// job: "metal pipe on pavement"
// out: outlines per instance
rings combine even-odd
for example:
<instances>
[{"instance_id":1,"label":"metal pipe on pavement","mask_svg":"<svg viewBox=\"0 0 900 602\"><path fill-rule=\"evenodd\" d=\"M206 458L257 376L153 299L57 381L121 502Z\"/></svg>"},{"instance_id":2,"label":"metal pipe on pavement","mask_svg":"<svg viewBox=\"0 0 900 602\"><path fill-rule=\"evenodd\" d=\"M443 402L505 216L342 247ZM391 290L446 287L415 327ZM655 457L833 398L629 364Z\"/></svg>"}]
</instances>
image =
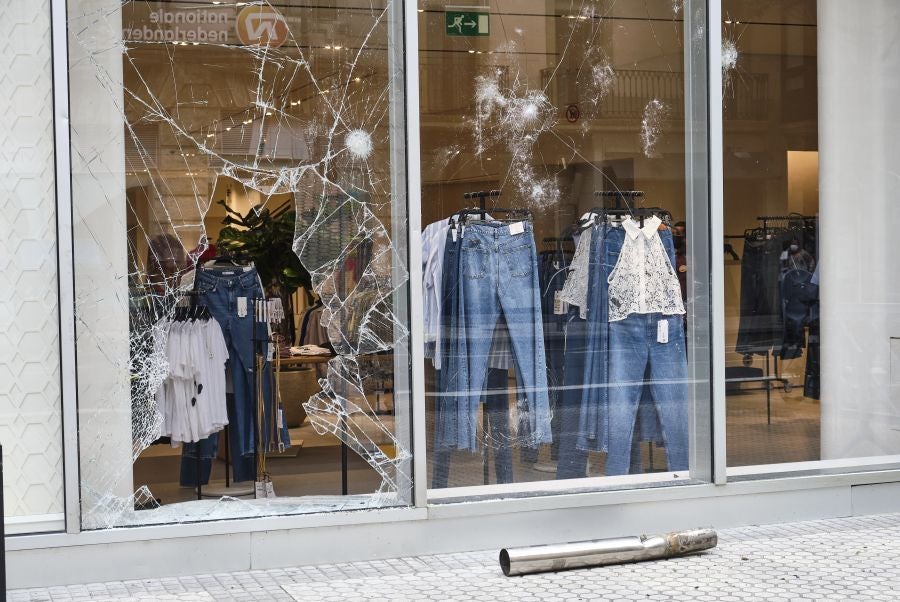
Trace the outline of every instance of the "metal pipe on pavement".
<instances>
[{"instance_id":1,"label":"metal pipe on pavement","mask_svg":"<svg viewBox=\"0 0 900 602\"><path fill-rule=\"evenodd\" d=\"M504 549L500 553L500 567L507 577L535 573L660 559L690 554L713 548L717 545L717 532L711 528L699 528L653 536L631 536L588 541Z\"/></svg>"}]
</instances>

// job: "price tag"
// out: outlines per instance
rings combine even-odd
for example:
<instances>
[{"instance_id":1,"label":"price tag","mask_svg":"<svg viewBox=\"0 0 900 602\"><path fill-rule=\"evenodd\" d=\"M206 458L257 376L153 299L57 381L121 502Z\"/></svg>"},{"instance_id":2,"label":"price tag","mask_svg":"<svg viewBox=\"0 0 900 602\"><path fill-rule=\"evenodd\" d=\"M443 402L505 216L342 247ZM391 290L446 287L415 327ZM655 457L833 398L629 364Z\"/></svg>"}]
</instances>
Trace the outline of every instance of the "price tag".
<instances>
[{"instance_id":1,"label":"price tag","mask_svg":"<svg viewBox=\"0 0 900 602\"><path fill-rule=\"evenodd\" d=\"M663 319L658 321L657 336L657 342L663 344L668 343L669 337L669 324L667 320Z\"/></svg>"},{"instance_id":2,"label":"price tag","mask_svg":"<svg viewBox=\"0 0 900 602\"><path fill-rule=\"evenodd\" d=\"M564 315L568 313L569 303L562 300L562 291L556 291L554 297L554 315Z\"/></svg>"},{"instance_id":3,"label":"price tag","mask_svg":"<svg viewBox=\"0 0 900 602\"><path fill-rule=\"evenodd\" d=\"M515 235L523 233L525 229L524 227L524 223L520 221L521 222L516 222L509 225L509 231L510 235Z\"/></svg>"},{"instance_id":4,"label":"price tag","mask_svg":"<svg viewBox=\"0 0 900 602\"><path fill-rule=\"evenodd\" d=\"M248 309L248 297L237 297L237 313L238 317L246 317Z\"/></svg>"}]
</instances>

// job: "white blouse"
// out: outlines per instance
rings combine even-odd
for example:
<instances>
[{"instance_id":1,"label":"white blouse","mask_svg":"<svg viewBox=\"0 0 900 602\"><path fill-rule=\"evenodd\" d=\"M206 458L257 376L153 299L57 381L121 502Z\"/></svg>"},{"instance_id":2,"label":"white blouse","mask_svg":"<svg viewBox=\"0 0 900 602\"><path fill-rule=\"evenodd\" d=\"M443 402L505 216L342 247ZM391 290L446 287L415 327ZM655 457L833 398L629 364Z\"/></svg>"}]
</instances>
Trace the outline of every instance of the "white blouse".
<instances>
[{"instance_id":1,"label":"white blouse","mask_svg":"<svg viewBox=\"0 0 900 602\"><path fill-rule=\"evenodd\" d=\"M609 322L621 320L633 313L660 313L666 315L685 314L679 281L659 235L660 218L654 217L645 220L643 229L633 220L629 218L621 222L626 234L620 254L615 266L609 277Z\"/></svg>"}]
</instances>

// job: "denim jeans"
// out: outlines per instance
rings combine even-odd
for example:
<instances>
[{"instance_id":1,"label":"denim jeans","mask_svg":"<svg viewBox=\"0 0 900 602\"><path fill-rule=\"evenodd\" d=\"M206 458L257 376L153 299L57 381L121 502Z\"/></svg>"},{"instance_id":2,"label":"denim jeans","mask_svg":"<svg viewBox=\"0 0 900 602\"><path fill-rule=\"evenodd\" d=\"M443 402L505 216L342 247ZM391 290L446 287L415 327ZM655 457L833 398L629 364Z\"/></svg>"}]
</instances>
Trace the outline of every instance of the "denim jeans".
<instances>
[{"instance_id":1,"label":"denim jeans","mask_svg":"<svg viewBox=\"0 0 900 602\"><path fill-rule=\"evenodd\" d=\"M561 439L561 426L559 409L563 388L565 369L565 342L568 317L565 313L556 314L556 297L562 290L566 280L567 272L568 258L558 244L556 250L541 252L539 262L542 310L544 323L545 346L550 403L553 414L551 424L553 439L551 450L551 460L558 460L559 447Z\"/></svg>"},{"instance_id":2,"label":"denim jeans","mask_svg":"<svg viewBox=\"0 0 900 602\"><path fill-rule=\"evenodd\" d=\"M484 411L488 426L487 441L495 442L489 446L493 452L495 477L495 483L512 483L512 457L510 445L507 441L510 436L509 423L508 382L508 370L489 369L487 379L487 391L484 398ZM435 489L448 487L449 475L452 452L448 449L435 449L431 487ZM489 453L486 445L484 454Z\"/></svg>"},{"instance_id":3,"label":"denim jeans","mask_svg":"<svg viewBox=\"0 0 900 602\"><path fill-rule=\"evenodd\" d=\"M645 372L649 377L648 386L659 418L670 471L686 470L688 466L688 399L689 393L685 343L682 315L644 314L630 314L627 318L610 323L610 359L609 440L606 475L629 474L636 418L644 387ZM662 321L667 323L668 343L658 342L658 324Z\"/></svg>"},{"instance_id":4,"label":"denim jeans","mask_svg":"<svg viewBox=\"0 0 900 602\"><path fill-rule=\"evenodd\" d=\"M744 354L764 354L771 349L780 347L782 335L782 313L778 277L780 269L780 258L783 248L783 234L762 240L749 239L745 241L741 266L740 315L735 351Z\"/></svg>"},{"instance_id":5,"label":"denim jeans","mask_svg":"<svg viewBox=\"0 0 900 602\"><path fill-rule=\"evenodd\" d=\"M468 383L465 342L461 328L460 314L462 290L459 277L459 249L461 242L458 236L454 240L452 228L448 233L444 252L441 291L442 296L440 321L441 335L441 369L437 373L437 396L435 402L435 421L434 450L449 450L457 448L459 428L460 404L468 389Z\"/></svg>"},{"instance_id":6,"label":"denim jeans","mask_svg":"<svg viewBox=\"0 0 900 602\"><path fill-rule=\"evenodd\" d=\"M530 444L550 443L552 439L546 365L536 249L530 222L508 224L499 222L472 223L465 227L460 253L461 322L464 326L464 336L469 384L466 404L459 403L466 415L460 416L458 447L475 450L477 407L484 387L493 332L501 315L505 318L510 334L510 341L516 366L520 396L517 402L520 420L524 419Z\"/></svg>"},{"instance_id":7,"label":"denim jeans","mask_svg":"<svg viewBox=\"0 0 900 602\"><path fill-rule=\"evenodd\" d=\"M266 324L254 320L253 300L263 296L255 269L231 268L198 269L196 285L198 294L198 304L207 306L212 316L220 325L228 348L229 358L225 368L231 371L233 394L228 396L229 442L234 482L255 480L257 403L263 403L265 424L270 424L274 405L271 389L271 368L269 362L265 362L263 375L264 401L257 400L256 379L256 353L266 356L268 337ZM195 444L187 444L183 447L180 481L183 486L197 485L197 454L199 449L200 482L206 484L209 479L212 459L216 457L219 437L218 433ZM238 298L247 298L247 315L238 316ZM289 446L289 437L286 425L282 424L281 441ZM268 445L268 429L264 429L264 447Z\"/></svg>"},{"instance_id":8,"label":"denim jeans","mask_svg":"<svg viewBox=\"0 0 900 602\"><path fill-rule=\"evenodd\" d=\"M629 474L633 450L632 443L635 436L658 439L652 429L643 433L636 432L636 419L646 385L655 407L661 430L661 438L666 450L668 469L672 471L686 470L688 466L688 408L689 396L686 347L683 315L644 314L630 314L627 318L609 323L609 401L608 408L609 442L606 469L606 475ZM670 230L661 230L660 235L671 265L675 266L674 247ZM658 330L661 320L667 323L668 343L658 343ZM653 420L650 408L641 409L641 417Z\"/></svg>"},{"instance_id":9,"label":"denim jeans","mask_svg":"<svg viewBox=\"0 0 900 602\"><path fill-rule=\"evenodd\" d=\"M624 240L624 229L603 224L594 227L589 265L589 280L586 336L587 344L584 370L579 434L577 444L581 449L604 451L608 448L608 424L609 340L608 279L618 259Z\"/></svg>"},{"instance_id":10,"label":"denim jeans","mask_svg":"<svg viewBox=\"0 0 900 602\"><path fill-rule=\"evenodd\" d=\"M559 421L560 429L556 479L578 478L586 476L588 452L578 446L581 429L582 388L588 344L587 336L587 322L579 317L577 308L571 308L567 317L564 356L564 374L563 387L558 396L555 417Z\"/></svg>"}]
</instances>

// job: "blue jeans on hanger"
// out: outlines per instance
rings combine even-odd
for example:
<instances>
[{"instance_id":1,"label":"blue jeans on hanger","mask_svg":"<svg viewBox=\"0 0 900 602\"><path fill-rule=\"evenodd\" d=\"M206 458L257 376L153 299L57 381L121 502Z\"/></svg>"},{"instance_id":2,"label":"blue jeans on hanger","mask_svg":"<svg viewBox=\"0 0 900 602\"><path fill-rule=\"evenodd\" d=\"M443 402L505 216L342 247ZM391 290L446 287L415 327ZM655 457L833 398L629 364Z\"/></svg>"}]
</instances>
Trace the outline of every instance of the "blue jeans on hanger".
<instances>
[{"instance_id":1,"label":"blue jeans on hanger","mask_svg":"<svg viewBox=\"0 0 900 602\"><path fill-rule=\"evenodd\" d=\"M461 242L459 235L454 238L454 229L448 231L444 253L441 291L442 299L440 320L441 336L441 369L437 373L435 410L434 450L450 450L458 448L460 405L465 405L464 399L467 395L468 385L466 342L462 333L461 298L462 290L459 277L459 250Z\"/></svg>"},{"instance_id":2,"label":"blue jeans on hanger","mask_svg":"<svg viewBox=\"0 0 900 602\"><path fill-rule=\"evenodd\" d=\"M234 482L254 480L256 476L257 426L257 403L263 403L265 425L270 424L274 405L271 388L271 366L266 360L262 375L264 400L257 400L256 377L256 353L266 356L268 343L268 332L266 323L255 321L253 300L264 297L255 268L225 267L199 269L196 275L197 304L208 306L211 315L221 327L229 353L226 369L230 371L233 394L228 396L229 442ZM182 451L180 483L185 486L197 485L197 454L199 449L201 485L208 483L213 459L217 453L219 434L217 433L195 444L185 444ZM287 446L291 445L286 425L281 426L281 441ZM246 312L239 316L239 300L246 299ZM268 429L264 428L264 448L269 444Z\"/></svg>"},{"instance_id":3,"label":"blue jeans on hanger","mask_svg":"<svg viewBox=\"0 0 900 602\"><path fill-rule=\"evenodd\" d=\"M603 451L607 449L609 424L607 410L609 394L609 341L608 278L618 259L624 240L624 228L604 224L594 226L591 243L589 266L589 279L585 360L579 433L577 445L582 449Z\"/></svg>"},{"instance_id":4,"label":"blue jeans on hanger","mask_svg":"<svg viewBox=\"0 0 900 602\"><path fill-rule=\"evenodd\" d=\"M684 315L645 314L630 314L627 318L609 323L609 391L608 410L609 442L606 469L606 475L628 474L631 469L632 442L635 437L661 442L665 447L669 471L688 470L688 411L689 395ZM675 267L675 253L671 230L663 229L659 234L671 266ZM658 328L661 321L667 322L668 343L658 343ZM640 429L634 428L638 411L642 417ZM648 392L656 411L655 416L647 398Z\"/></svg>"},{"instance_id":5,"label":"blue jeans on hanger","mask_svg":"<svg viewBox=\"0 0 900 602\"><path fill-rule=\"evenodd\" d=\"M468 362L469 389L465 404L461 403L458 448L476 449L476 424L477 408L486 379L489 352L494 330L501 315L505 318L510 335L510 341L516 366L520 398L517 403L532 445L552 442L550 415L537 257L531 224L525 221L512 224L497 222L482 222L465 225L460 253L460 278L462 293L460 311Z\"/></svg>"}]
</instances>

